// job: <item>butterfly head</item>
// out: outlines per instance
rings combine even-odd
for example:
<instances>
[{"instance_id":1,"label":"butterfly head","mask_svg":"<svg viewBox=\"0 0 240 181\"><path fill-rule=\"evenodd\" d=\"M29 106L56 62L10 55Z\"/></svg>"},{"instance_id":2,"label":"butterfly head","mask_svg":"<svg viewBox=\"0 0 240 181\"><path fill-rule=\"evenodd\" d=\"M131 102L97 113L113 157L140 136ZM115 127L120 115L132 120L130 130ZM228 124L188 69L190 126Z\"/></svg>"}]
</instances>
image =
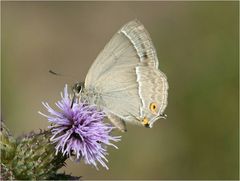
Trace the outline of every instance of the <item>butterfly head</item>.
<instances>
[{"instance_id":1,"label":"butterfly head","mask_svg":"<svg viewBox=\"0 0 240 181\"><path fill-rule=\"evenodd\" d=\"M82 91L84 87L84 83L82 82L77 82L79 83L75 83L72 88L73 93L74 93L71 104L71 108L72 108L75 101L75 99L79 98Z\"/></svg>"},{"instance_id":2,"label":"butterfly head","mask_svg":"<svg viewBox=\"0 0 240 181\"><path fill-rule=\"evenodd\" d=\"M79 95L83 89L84 87L84 82L78 82L76 83L75 83L72 89L74 93L74 94Z\"/></svg>"}]
</instances>

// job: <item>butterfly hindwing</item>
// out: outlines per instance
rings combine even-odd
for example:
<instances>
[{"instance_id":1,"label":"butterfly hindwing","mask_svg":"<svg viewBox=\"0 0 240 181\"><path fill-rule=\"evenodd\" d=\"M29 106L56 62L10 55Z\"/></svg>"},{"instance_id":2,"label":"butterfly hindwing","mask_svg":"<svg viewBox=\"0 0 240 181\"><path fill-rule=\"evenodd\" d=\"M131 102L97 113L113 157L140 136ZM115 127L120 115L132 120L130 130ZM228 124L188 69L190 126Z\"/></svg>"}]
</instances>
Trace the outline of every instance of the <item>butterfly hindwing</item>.
<instances>
[{"instance_id":1,"label":"butterfly hindwing","mask_svg":"<svg viewBox=\"0 0 240 181\"><path fill-rule=\"evenodd\" d=\"M151 127L153 123L153 122L157 120L155 118L162 115L167 105L168 90L168 86L167 79L164 73L154 68L142 65L140 65L136 67L137 79L139 86L139 95L141 99L142 103L142 104L140 112L142 118L145 118L149 120L150 127Z\"/></svg>"}]
</instances>

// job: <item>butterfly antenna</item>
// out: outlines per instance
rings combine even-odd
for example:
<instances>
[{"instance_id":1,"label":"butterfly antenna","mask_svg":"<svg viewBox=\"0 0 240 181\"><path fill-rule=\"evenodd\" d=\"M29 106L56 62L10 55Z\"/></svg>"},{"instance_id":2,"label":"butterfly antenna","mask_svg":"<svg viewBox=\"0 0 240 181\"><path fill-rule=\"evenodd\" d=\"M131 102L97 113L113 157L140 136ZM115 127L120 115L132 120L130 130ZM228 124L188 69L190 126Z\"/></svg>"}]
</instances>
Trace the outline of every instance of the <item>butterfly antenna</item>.
<instances>
[{"instance_id":1,"label":"butterfly antenna","mask_svg":"<svg viewBox=\"0 0 240 181\"><path fill-rule=\"evenodd\" d=\"M50 69L49 70L48 72L53 75L58 76L71 77L69 78L78 79L76 77L68 74L64 74L54 71Z\"/></svg>"},{"instance_id":2,"label":"butterfly antenna","mask_svg":"<svg viewBox=\"0 0 240 181\"><path fill-rule=\"evenodd\" d=\"M74 92L72 100L71 101L71 108L72 108L76 98L79 97L80 94L84 86L84 84L84 83L82 82L74 84L73 89L72 87L73 94ZM49 70L48 72L52 74L52 75L59 76L68 76L70 75L66 75L58 73L50 69ZM72 77L71 75L70 77Z\"/></svg>"},{"instance_id":3,"label":"butterfly antenna","mask_svg":"<svg viewBox=\"0 0 240 181\"><path fill-rule=\"evenodd\" d=\"M56 72L50 69L49 72L50 73L57 76L61 76L62 74Z\"/></svg>"}]
</instances>

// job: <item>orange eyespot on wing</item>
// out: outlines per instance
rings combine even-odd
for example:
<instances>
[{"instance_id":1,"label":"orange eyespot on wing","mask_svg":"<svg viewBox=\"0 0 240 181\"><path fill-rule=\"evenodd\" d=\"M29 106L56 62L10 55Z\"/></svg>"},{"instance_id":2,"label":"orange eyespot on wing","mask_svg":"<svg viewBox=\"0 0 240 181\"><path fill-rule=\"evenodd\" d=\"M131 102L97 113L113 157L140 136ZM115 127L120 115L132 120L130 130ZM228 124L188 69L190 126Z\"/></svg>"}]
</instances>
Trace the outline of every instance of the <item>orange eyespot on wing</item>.
<instances>
[{"instance_id":1,"label":"orange eyespot on wing","mask_svg":"<svg viewBox=\"0 0 240 181\"><path fill-rule=\"evenodd\" d=\"M152 102L149 107L151 111L153 114L157 114L157 104L154 102Z\"/></svg>"},{"instance_id":2,"label":"orange eyespot on wing","mask_svg":"<svg viewBox=\"0 0 240 181\"><path fill-rule=\"evenodd\" d=\"M149 127L149 120L145 117L142 121L142 123L145 127Z\"/></svg>"}]
</instances>

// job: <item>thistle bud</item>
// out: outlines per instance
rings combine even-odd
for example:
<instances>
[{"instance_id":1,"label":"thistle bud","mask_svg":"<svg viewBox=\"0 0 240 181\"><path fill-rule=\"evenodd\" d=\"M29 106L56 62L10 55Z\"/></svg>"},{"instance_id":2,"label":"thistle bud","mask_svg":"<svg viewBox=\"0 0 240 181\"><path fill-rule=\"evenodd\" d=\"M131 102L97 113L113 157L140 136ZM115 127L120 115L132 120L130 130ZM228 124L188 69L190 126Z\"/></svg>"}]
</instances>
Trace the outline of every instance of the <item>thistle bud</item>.
<instances>
[{"instance_id":1,"label":"thistle bud","mask_svg":"<svg viewBox=\"0 0 240 181\"><path fill-rule=\"evenodd\" d=\"M41 180L48 179L55 174L57 170L63 166L66 159L67 158L60 153L56 155L55 145L50 142L51 132L45 131L37 134L33 133L24 137L19 143L16 149L16 153L13 159L12 163L12 167L14 175L17 179L22 179Z\"/></svg>"},{"instance_id":2,"label":"thistle bud","mask_svg":"<svg viewBox=\"0 0 240 181\"><path fill-rule=\"evenodd\" d=\"M3 121L1 121L1 125L0 140L1 159L1 163L5 164L9 164L14 156L15 155L16 145L16 141L12 136L10 133L10 132L5 125Z\"/></svg>"},{"instance_id":3,"label":"thistle bud","mask_svg":"<svg viewBox=\"0 0 240 181\"><path fill-rule=\"evenodd\" d=\"M7 166L2 163L1 164L1 169L0 180L15 180L15 178L11 169Z\"/></svg>"}]
</instances>

